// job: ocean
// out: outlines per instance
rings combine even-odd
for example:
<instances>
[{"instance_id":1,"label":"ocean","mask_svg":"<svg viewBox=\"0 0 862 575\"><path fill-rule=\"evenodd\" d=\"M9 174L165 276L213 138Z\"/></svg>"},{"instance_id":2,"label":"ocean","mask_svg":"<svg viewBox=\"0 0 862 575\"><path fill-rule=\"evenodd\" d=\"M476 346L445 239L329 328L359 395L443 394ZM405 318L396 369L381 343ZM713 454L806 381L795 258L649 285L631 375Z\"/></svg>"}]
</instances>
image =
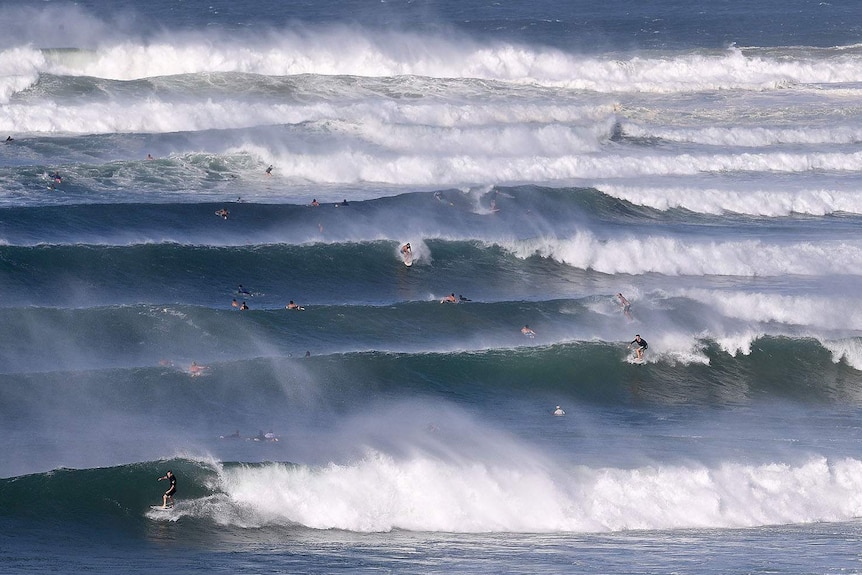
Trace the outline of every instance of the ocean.
<instances>
[{"instance_id":1,"label":"ocean","mask_svg":"<svg viewBox=\"0 0 862 575\"><path fill-rule=\"evenodd\" d=\"M862 313L858 307L862 250L862 4L842 0L572 1L336 0L297 1L99 0L20 2L0 1L0 433L0 570L4 573L525 573L681 574L862 573ZM165 472L178 477L175 506L160 511ZM636 333L649 343L642 363L633 358ZM410 242L414 265L405 267L398 250Z\"/></svg>"}]
</instances>

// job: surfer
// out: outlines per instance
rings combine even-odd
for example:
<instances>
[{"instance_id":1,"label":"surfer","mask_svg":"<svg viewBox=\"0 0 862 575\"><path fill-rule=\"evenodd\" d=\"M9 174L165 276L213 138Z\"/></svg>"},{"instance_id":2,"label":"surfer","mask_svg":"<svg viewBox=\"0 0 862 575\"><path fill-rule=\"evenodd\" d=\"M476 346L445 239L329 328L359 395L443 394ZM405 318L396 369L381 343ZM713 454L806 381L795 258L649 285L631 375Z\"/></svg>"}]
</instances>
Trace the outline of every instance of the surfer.
<instances>
[{"instance_id":1,"label":"surfer","mask_svg":"<svg viewBox=\"0 0 862 575\"><path fill-rule=\"evenodd\" d=\"M286 307L286 309L291 310L303 310L304 308L295 303L293 300L290 300Z\"/></svg>"},{"instance_id":2,"label":"surfer","mask_svg":"<svg viewBox=\"0 0 862 575\"><path fill-rule=\"evenodd\" d=\"M249 296L251 296L251 293L245 288L240 284L237 289L237 293L240 295Z\"/></svg>"},{"instance_id":3,"label":"surfer","mask_svg":"<svg viewBox=\"0 0 862 575\"><path fill-rule=\"evenodd\" d=\"M410 244L409 242L405 244L400 248L400 253L405 257L409 255L412 255L412 249Z\"/></svg>"},{"instance_id":4,"label":"surfer","mask_svg":"<svg viewBox=\"0 0 862 575\"><path fill-rule=\"evenodd\" d=\"M197 364L194 360L189 368L189 372L192 377L201 376L205 370L208 369L207 366Z\"/></svg>"},{"instance_id":5,"label":"surfer","mask_svg":"<svg viewBox=\"0 0 862 575\"><path fill-rule=\"evenodd\" d=\"M14 141L11 135L10 136L9 135L5 141L6 143Z\"/></svg>"},{"instance_id":6,"label":"surfer","mask_svg":"<svg viewBox=\"0 0 862 575\"><path fill-rule=\"evenodd\" d=\"M318 207L319 205L318 199L314 198L311 203L311 206L314 207Z\"/></svg>"},{"instance_id":7,"label":"surfer","mask_svg":"<svg viewBox=\"0 0 862 575\"><path fill-rule=\"evenodd\" d=\"M266 441L275 442L279 442L278 436L271 431L264 433L261 429L258 434L250 439L254 441L262 442Z\"/></svg>"},{"instance_id":8,"label":"surfer","mask_svg":"<svg viewBox=\"0 0 862 575\"><path fill-rule=\"evenodd\" d=\"M553 412L554 417L555 416L563 416L565 415L565 411L558 404Z\"/></svg>"},{"instance_id":9,"label":"surfer","mask_svg":"<svg viewBox=\"0 0 862 575\"><path fill-rule=\"evenodd\" d=\"M234 308L238 308L239 306L238 302L237 302L236 298L233 298L231 304L232 307Z\"/></svg>"},{"instance_id":10,"label":"surfer","mask_svg":"<svg viewBox=\"0 0 862 575\"><path fill-rule=\"evenodd\" d=\"M526 325L522 328L521 329L521 333L528 337L532 338L535 336L535 332L527 325Z\"/></svg>"},{"instance_id":11,"label":"surfer","mask_svg":"<svg viewBox=\"0 0 862 575\"><path fill-rule=\"evenodd\" d=\"M170 485L168 490L164 493L163 498L163 508L168 508L168 501L169 499L171 508L174 504L174 497L173 497L176 492L176 477L171 470L168 470L165 476L159 478L158 481L164 480L168 480Z\"/></svg>"},{"instance_id":12,"label":"surfer","mask_svg":"<svg viewBox=\"0 0 862 575\"><path fill-rule=\"evenodd\" d=\"M455 296L454 292L449 295L443 298L440 303L458 303L458 301Z\"/></svg>"},{"instance_id":13,"label":"surfer","mask_svg":"<svg viewBox=\"0 0 862 575\"><path fill-rule=\"evenodd\" d=\"M648 344L646 340L642 338L639 334L636 334L635 338L629 345L637 344L635 352L637 360L642 361L644 358L644 351L648 348Z\"/></svg>"},{"instance_id":14,"label":"surfer","mask_svg":"<svg viewBox=\"0 0 862 575\"><path fill-rule=\"evenodd\" d=\"M149 160L154 160L154 157L150 154L148 152L146 159Z\"/></svg>"},{"instance_id":15,"label":"surfer","mask_svg":"<svg viewBox=\"0 0 862 575\"><path fill-rule=\"evenodd\" d=\"M225 208L223 208L215 212L216 215L221 217L225 220L227 220L229 216L229 211Z\"/></svg>"},{"instance_id":16,"label":"surfer","mask_svg":"<svg viewBox=\"0 0 862 575\"><path fill-rule=\"evenodd\" d=\"M249 308L246 302L244 301L243 301L239 309L241 310L239 311L245 311L249 310Z\"/></svg>"},{"instance_id":17,"label":"surfer","mask_svg":"<svg viewBox=\"0 0 862 575\"><path fill-rule=\"evenodd\" d=\"M461 294L459 294L459 302L467 302L472 301L472 300L466 297Z\"/></svg>"},{"instance_id":18,"label":"surfer","mask_svg":"<svg viewBox=\"0 0 862 575\"><path fill-rule=\"evenodd\" d=\"M265 171L265 173L269 176L273 175L272 174L273 167L271 164Z\"/></svg>"},{"instance_id":19,"label":"surfer","mask_svg":"<svg viewBox=\"0 0 862 575\"><path fill-rule=\"evenodd\" d=\"M631 304L621 293L617 293L617 297L619 300L622 307L623 312L628 319L633 319L630 312Z\"/></svg>"}]
</instances>

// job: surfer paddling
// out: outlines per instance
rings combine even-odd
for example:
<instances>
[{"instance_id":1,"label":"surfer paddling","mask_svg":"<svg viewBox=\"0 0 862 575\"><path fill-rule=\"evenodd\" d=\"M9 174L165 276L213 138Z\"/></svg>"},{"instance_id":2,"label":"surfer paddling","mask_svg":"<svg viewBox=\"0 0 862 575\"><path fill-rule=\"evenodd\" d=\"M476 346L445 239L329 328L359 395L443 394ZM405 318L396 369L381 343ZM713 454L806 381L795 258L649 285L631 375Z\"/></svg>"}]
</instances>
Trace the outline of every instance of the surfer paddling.
<instances>
[{"instance_id":1,"label":"surfer paddling","mask_svg":"<svg viewBox=\"0 0 862 575\"><path fill-rule=\"evenodd\" d=\"M174 503L174 499L173 497L176 492L176 477L171 470L168 470L165 476L160 477L157 481L168 480L169 482L169 486L168 490L164 493L163 498L163 504L162 508L168 508L168 502L170 499L170 506L173 507Z\"/></svg>"}]
</instances>

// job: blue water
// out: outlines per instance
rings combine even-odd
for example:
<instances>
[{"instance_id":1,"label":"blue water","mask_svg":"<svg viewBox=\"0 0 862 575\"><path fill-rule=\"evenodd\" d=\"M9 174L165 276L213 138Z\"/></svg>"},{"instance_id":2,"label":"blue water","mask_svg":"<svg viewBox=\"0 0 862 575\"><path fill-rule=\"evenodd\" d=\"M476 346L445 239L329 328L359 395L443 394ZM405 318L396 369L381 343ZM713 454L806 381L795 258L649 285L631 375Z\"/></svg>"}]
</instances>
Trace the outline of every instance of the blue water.
<instances>
[{"instance_id":1,"label":"blue water","mask_svg":"<svg viewBox=\"0 0 862 575\"><path fill-rule=\"evenodd\" d=\"M862 17L862 9L850 2L410 2L100 2L0 2L0 141L0 198L0 571L12 573L263 573L859 573L862 503L862 314L857 305L862 263ZM179 477L175 508L152 510L161 500L167 468ZM630 343L637 333L649 342L644 364L634 363ZM403 266L398 247L412 245L414 264Z\"/></svg>"}]
</instances>

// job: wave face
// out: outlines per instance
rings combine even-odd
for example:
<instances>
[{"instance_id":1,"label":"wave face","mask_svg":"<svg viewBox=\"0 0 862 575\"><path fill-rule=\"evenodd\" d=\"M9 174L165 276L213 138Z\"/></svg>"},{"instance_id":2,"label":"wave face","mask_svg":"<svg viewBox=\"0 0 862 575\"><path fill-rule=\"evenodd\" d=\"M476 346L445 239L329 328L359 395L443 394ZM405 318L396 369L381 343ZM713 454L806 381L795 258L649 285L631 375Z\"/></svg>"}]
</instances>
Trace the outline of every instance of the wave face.
<instances>
[{"instance_id":1,"label":"wave face","mask_svg":"<svg viewBox=\"0 0 862 575\"><path fill-rule=\"evenodd\" d=\"M100 565L123 565L161 545L183 555L165 567L185 574L188 547L232 570L331 572L336 547L342 570L404 570L392 549L414 549L426 573L562 572L581 564L586 572L683 572L708 555L715 572L759 572L804 555L787 573L855 567L857 553L838 542L858 540L862 462L858 453L862 407L862 314L857 303L862 266L862 106L862 55L858 35L859 8L798 0L710 3L537 1L524 6L450 0L362 2L230 3L95 1L0 8L0 294L0 555L11 549L13 567L31 568L22 557L48 557L44 572L83 572L94 541L108 541ZM165 484L155 481L170 467L180 479L176 508L156 511ZM39 546L75 534L59 556ZM649 342L643 362L632 355L635 333ZM816 539L827 550L809 557L796 551ZM398 249L409 241L414 259L405 266ZM605 550L635 559L610 563ZM677 547L697 537L696 553Z\"/></svg>"}]
</instances>

